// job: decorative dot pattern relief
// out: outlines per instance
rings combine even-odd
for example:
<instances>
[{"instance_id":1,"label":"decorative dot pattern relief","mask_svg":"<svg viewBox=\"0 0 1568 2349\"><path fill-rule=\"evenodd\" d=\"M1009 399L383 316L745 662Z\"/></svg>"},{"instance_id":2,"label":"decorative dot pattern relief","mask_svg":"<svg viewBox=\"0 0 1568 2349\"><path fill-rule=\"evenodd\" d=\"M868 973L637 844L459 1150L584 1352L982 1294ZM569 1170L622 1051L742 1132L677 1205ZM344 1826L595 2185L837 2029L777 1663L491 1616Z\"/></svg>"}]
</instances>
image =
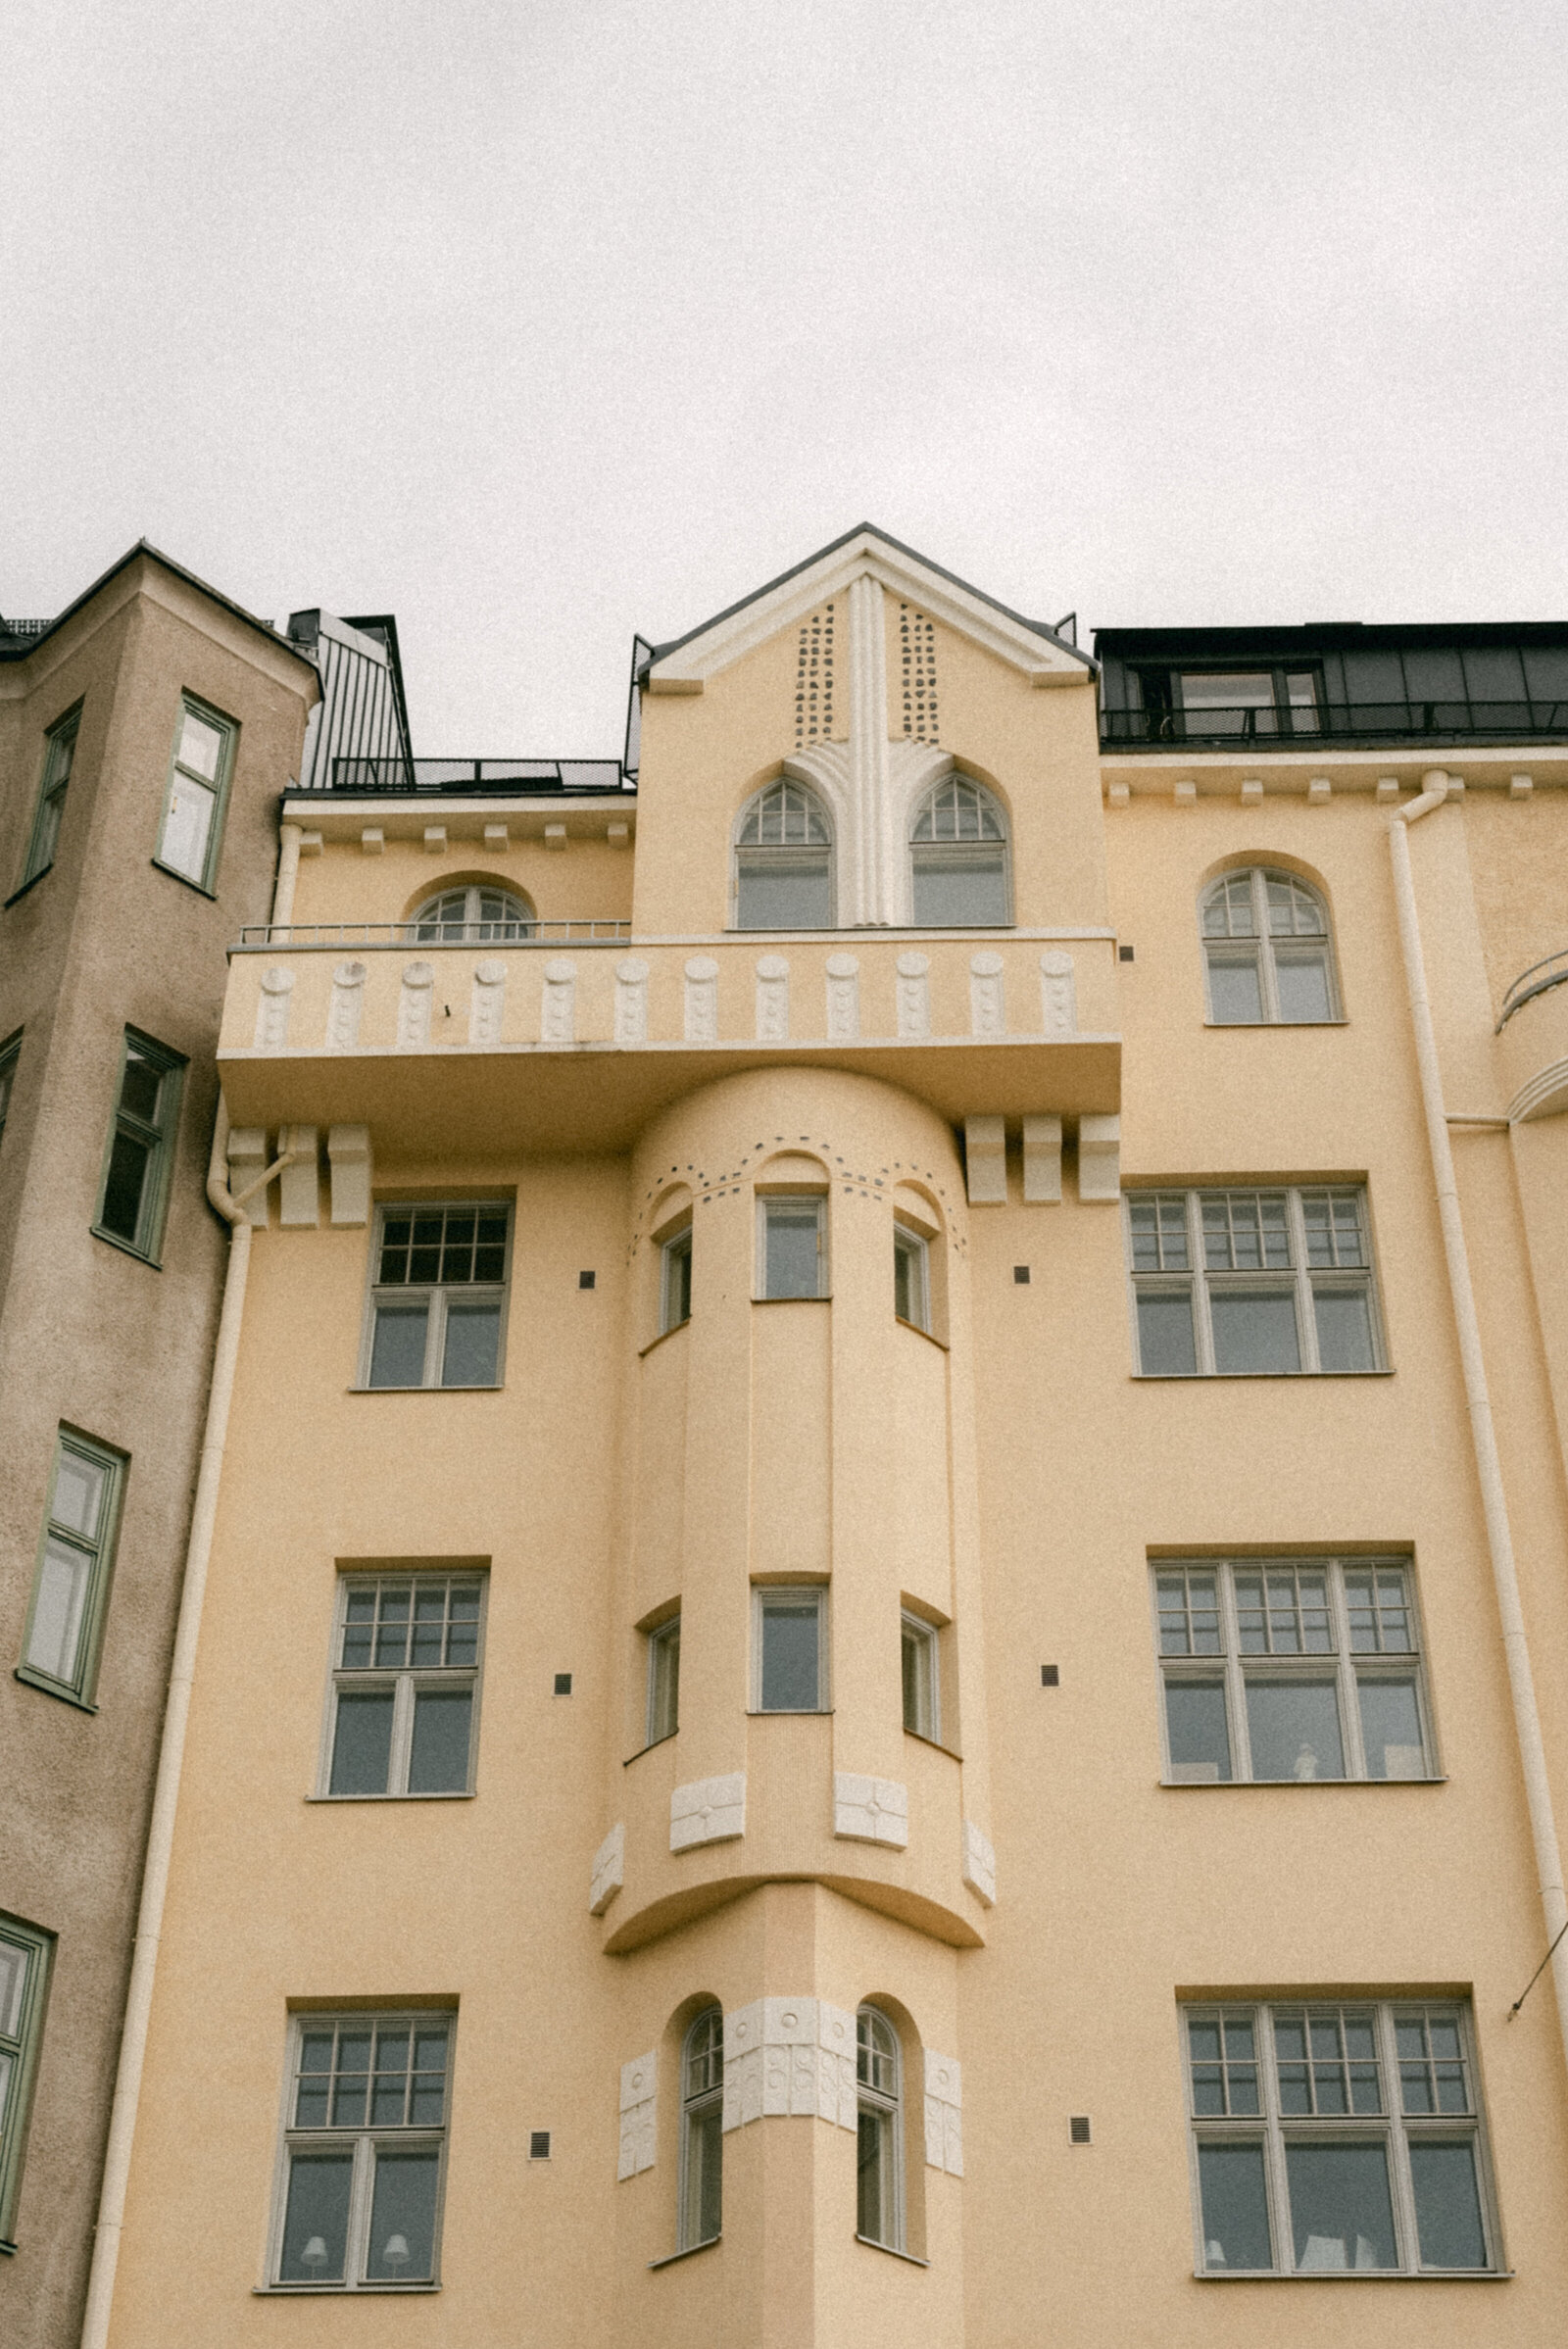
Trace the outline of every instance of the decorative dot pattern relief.
<instances>
[{"instance_id":1,"label":"decorative dot pattern relief","mask_svg":"<svg viewBox=\"0 0 1568 2349\"><path fill-rule=\"evenodd\" d=\"M934 622L906 604L901 604L899 620L901 655L902 727L904 738L932 745L939 744L939 723Z\"/></svg>"},{"instance_id":2,"label":"decorative dot pattern relief","mask_svg":"<svg viewBox=\"0 0 1568 2349\"><path fill-rule=\"evenodd\" d=\"M795 708L795 746L800 749L812 742L830 740L833 729L834 639L836 607L832 602L802 623L800 631Z\"/></svg>"},{"instance_id":3,"label":"decorative dot pattern relief","mask_svg":"<svg viewBox=\"0 0 1568 2349\"><path fill-rule=\"evenodd\" d=\"M844 1196L872 1199L879 1194L889 1197L896 1183L906 1177L926 1183L943 1202L953 1248L959 1254L967 1253L967 1238L957 1213L958 1203L933 1170L897 1160L873 1173L855 1169L842 1154L833 1152L831 1142L802 1134L795 1136L775 1135L770 1143L760 1139L743 1155L738 1168L713 1176L692 1162L671 1164L648 1187L638 1210L636 1231L626 1256L629 1263L643 1244L645 1224L653 1201L667 1189L670 1178L688 1179L696 1205L743 1193L748 1167L780 1150L806 1147L827 1162L831 1181L838 1181Z\"/></svg>"}]
</instances>

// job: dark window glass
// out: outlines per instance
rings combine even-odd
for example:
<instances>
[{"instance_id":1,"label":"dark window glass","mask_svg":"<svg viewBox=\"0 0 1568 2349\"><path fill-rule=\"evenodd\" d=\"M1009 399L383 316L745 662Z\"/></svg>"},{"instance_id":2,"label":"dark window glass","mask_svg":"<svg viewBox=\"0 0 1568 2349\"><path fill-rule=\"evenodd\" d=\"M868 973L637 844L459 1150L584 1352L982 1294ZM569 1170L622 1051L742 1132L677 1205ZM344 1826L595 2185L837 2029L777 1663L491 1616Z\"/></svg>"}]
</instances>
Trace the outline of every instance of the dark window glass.
<instances>
[{"instance_id":1,"label":"dark window glass","mask_svg":"<svg viewBox=\"0 0 1568 2349\"><path fill-rule=\"evenodd\" d=\"M398 2282L429 2280L434 2271L434 2230L440 2157L438 2147L377 2149L367 2275L369 2279Z\"/></svg>"},{"instance_id":2,"label":"dark window glass","mask_svg":"<svg viewBox=\"0 0 1568 2349\"><path fill-rule=\"evenodd\" d=\"M369 1379L371 1388L414 1387L422 1383L429 1307L421 1304L406 1306L379 1306L376 1311Z\"/></svg>"},{"instance_id":3,"label":"dark window glass","mask_svg":"<svg viewBox=\"0 0 1568 2349\"><path fill-rule=\"evenodd\" d=\"M1389 2269L1397 2266L1386 2152L1383 2142L1334 2144L1288 2142L1286 2150L1296 2267L1299 2273Z\"/></svg>"},{"instance_id":4,"label":"dark window glass","mask_svg":"<svg viewBox=\"0 0 1568 2349\"><path fill-rule=\"evenodd\" d=\"M334 1794L384 1794L388 1789L395 1691L388 1689L340 1691L338 1695L329 1791Z\"/></svg>"},{"instance_id":5,"label":"dark window glass","mask_svg":"<svg viewBox=\"0 0 1568 2349\"><path fill-rule=\"evenodd\" d=\"M353 2161L352 2151L295 2154L291 2157L279 2279L318 2283L340 2281L344 2278Z\"/></svg>"},{"instance_id":6,"label":"dark window glass","mask_svg":"<svg viewBox=\"0 0 1568 2349\"><path fill-rule=\"evenodd\" d=\"M452 1303L448 1306L443 1353L442 1386L492 1386L496 1384L501 1305L497 1302L466 1304Z\"/></svg>"},{"instance_id":7,"label":"dark window glass","mask_svg":"<svg viewBox=\"0 0 1568 2349\"><path fill-rule=\"evenodd\" d=\"M1345 1776L1337 1688L1334 1681L1249 1681L1247 1685L1248 1726L1254 1779L1274 1781L1339 1779Z\"/></svg>"},{"instance_id":8,"label":"dark window glass","mask_svg":"<svg viewBox=\"0 0 1568 2349\"><path fill-rule=\"evenodd\" d=\"M1204 2264L1207 2269L1265 2270L1273 2265L1262 2146L1251 2144L1202 2144L1198 2151L1204 2243Z\"/></svg>"},{"instance_id":9,"label":"dark window glass","mask_svg":"<svg viewBox=\"0 0 1568 2349\"><path fill-rule=\"evenodd\" d=\"M416 1693L409 1786L411 1793L464 1791L467 1782L472 1697L470 1689L425 1688Z\"/></svg>"},{"instance_id":10,"label":"dark window glass","mask_svg":"<svg viewBox=\"0 0 1568 2349\"><path fill-rule=\"evenodd\" d=\"M1232 1773L1223 1683L1171 1680L1166 1687L1166 1708L1172 1776L1190 1783L1230 1781Z\"/></svg>"},{"instance_id":11,"label":"dark window glass","mask_svg":"<svg viewBox=\"0 0 1568 2349\"><path fill-rule=\"evenodd\" d=\"M761 1606L761 1633L762 1646L760 1705L763 1711L812 1711L818 1709L820 1681L819 1668L820 1611L815 1597L804 1599L764 1599Z\"/></svg>"},{"instance_id":12,"label":"dark window glass","mask_svg":"<svg viewBox=\"0 0 1568 2349\"><path fill-rule=\"evenodd\" d=\"M113 1142L100 1220L101 1227L131 1244L137 1240L143 1198L153 1154L149 1144L123 1131L117 1133Z\"/></svg>"},{"instance_id":13,"label":"dark window glass","mask_svg":"<svg viewBox=\"0 0 1568 2349\"><path fill-rule=\"evenodd\" d=\"M1417 2216L1421 2261L1424 2266L1443 2269L1479 2269L1488 2265L1473 2144L1468 2141L1438 2143L1416 2141L1410 2145L1410 2162Z\"/></svg>"},{"instance_id":14,"label":"dark window glass","mask_svg":"<svg viewBox=\"0 0 1568 2349\"><path fill-rule=\"evenodd\" d=\"M1173 1295L1141 1293L1137 1300L1141 1370L1147 1375L1175 1375L1196 1373L1197 1364L1191 1297L1186 1293Z\"/></svg>"}]
</instances>

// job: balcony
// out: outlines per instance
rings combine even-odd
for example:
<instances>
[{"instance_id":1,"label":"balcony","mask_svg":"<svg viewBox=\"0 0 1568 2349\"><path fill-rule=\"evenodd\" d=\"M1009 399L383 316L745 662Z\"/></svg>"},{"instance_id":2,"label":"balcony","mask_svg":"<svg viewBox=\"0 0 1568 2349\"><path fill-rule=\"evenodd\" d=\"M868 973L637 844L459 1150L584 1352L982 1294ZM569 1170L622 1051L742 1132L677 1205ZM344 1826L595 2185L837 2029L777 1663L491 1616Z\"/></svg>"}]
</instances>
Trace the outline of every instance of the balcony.
<instances>
[{"instance_id":1,"label":"balcony","mask_svg":"<svg viewBox=\"0 0 1568 2349\"><path fill-rule=\"evenodd\" d=\"M1404 741L1504 743L1535 741L1568 742L1568 699L1481 702L1461 700L1396 700L1321 706L1314 711L1235 706L1193 709L1102 710L1100 721L1102 749L1193 747L1228 751L1244 745L1261 749L1323 748L1341 744L1386 745Z\"/></svg>"},{"instance_id":2,"label":"balcony","mask_svg":"<svg viewBox=\"0 0 1568 2349\"><path fill-rule=\"evenodd\" d=\"M328 791L352 797L436 795L519 797L546 794L634 793L635 780L617 759L408 758L395 754L372 757L335 757L331 762Z\"/></svg>"},{"instance_id":3,"label":"balcony","mask_svg":"<svg viewBox=\"0 0 1568 2349\"><path fill-rule=\"evenodd\" d=\"M236 1125L368 1123L415 1150L450 1150L455 1135L483 1136L486 1150L511 1152L626 1149L651 1115L699 1085L757 1066L803 1064L855 1070L904 1087L955 1124L972 1114L1114 1112L1120 1103L1115 948L1109 934L848 932L679 942L627 940L619 922L545 924L530 941L412 942L406 923L250 933L233 952L220 1054L224 1093Z\"/></svg>"}]
</instances>

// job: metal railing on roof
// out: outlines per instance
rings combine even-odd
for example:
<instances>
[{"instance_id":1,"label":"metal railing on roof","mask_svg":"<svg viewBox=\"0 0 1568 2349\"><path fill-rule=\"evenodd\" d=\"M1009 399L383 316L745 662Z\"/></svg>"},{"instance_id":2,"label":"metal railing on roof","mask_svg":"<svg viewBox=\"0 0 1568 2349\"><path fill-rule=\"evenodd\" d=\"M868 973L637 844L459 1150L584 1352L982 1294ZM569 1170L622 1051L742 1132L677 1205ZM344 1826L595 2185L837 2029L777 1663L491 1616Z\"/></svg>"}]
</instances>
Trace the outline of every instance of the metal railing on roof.
<instances>
[{"instance_id":1,"label":"metal railing on roof","mask_svg":"<svg viewBox=\"0 0 1568 2349\"><path fill-rule=\"evenodd\" d=\"M1529 968L1514 981L1506 992L1494 1031L1498 1033L1517 1010L1530 1000L1568 982L1568 949L1560 950Z\"/></svg>"},{"instance_id":2,"label":"metal railing on roof","mask_svg":"<svg viewBox=\"0 0 1568 2349\"><path fill-rule=\"evenodd\" d=\"M1568 738L1568 699L1477 702L1465 700L1398 700L1342 705L1326 704L1313 711L1234 706L1198 709L1102 710L1101 738L1103 746L1183 744L1226 748L1241 742L1268 748L1322 747L1326 742L1454 737L1507 741L1535 737Z\"/></svg>"},{"instance_id":3,"label":"metal railing on roof","mask_svg":"<svg viewBox=\"0 0 1568 2349\"><path fill-rule=\"evenodd\" d=\"M40 637L52 627L55 621L51 618L36 618L0 620L0 642L7 637L19 640L32 640Z\"/></svg>"},{"instance_id":4,"label":"metal railing on roof","mask_svg":"<svg viewBox=\"0 0 1568 2349\"><path fill-rule=\"evenodd\" d=\"M331 791L356 795L395 794L506 795L612 793L636 789L619 759L434 759L392 756L337 758L331 761Z\"/></svg>"},{"instance_id":5,"label":"metal railing on roof","mask_svg":"<svg viewBox=\"0 0 1568 2349\"><path fill-rule=\"evenodd\" d=\"M387 923L352 923L290 925L246 925L237 943L242 948L392 948L465 946L515 947L533 945L621 941L631 936L630 920L602 917L582 917L558 920L444 922L415 920Z\"/></svg>"}]
</instances>

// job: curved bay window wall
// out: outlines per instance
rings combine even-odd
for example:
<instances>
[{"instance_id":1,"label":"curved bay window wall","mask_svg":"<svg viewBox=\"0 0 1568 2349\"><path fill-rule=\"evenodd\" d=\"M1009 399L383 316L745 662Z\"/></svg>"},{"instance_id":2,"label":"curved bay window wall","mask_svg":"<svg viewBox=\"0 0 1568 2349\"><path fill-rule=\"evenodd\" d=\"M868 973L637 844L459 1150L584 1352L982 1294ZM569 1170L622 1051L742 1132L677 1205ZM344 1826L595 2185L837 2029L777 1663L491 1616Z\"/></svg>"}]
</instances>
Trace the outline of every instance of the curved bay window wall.
<instances>
[{"instance_id":1,"label":"curved bay window wall","mask_svg":"<svg viewBox=\"0 0 1568 2349\"><path fill-rule=\"evenodd\" d=\"M744 812L735 843L735 924L741 930L823 929L835 926L832 834L826 812L814 794L798 782L780 779L756 796Z\"/></svg>"},{"instance_id":2,"label":"curved bay window wall","mask_svg":"<svg viewBox=\"0 0 1568 2349\"><path fill-rule=\"evenodd\" d=\"M511 890L475 884L447 890L421 904L405 927L409 943L449 945L483 944L518 944L533 938L538 923L534 909L525 899Z\"/></svg>"},{"instance_id":3,"label":"curved bay window wall","mask_svg":"<svg viewBox=\"0 0 1568 2349\"><path fill-rule=\"evenodd\" d=\"M1307 1024L1336 1021L1340 1014L1327 911L1316 890L1287 871L1258 867L1225 873L1203 893L1200 916L1205 963L1209 1022L1213 1024Z\"/></svg>"},{"instance_id":4,"label":"curved bay window wall","mask_svg":"<svg viewBox=\"0 0 1568 2349\"><path fill-rule=\"evenodd\" d=\"M930 791L919 806L910 833L912 919L916 927L960 927L1006 926L1011 920L1006 825L992 795L961 776L951 776Z\"/></svg>"}]
</instances>

